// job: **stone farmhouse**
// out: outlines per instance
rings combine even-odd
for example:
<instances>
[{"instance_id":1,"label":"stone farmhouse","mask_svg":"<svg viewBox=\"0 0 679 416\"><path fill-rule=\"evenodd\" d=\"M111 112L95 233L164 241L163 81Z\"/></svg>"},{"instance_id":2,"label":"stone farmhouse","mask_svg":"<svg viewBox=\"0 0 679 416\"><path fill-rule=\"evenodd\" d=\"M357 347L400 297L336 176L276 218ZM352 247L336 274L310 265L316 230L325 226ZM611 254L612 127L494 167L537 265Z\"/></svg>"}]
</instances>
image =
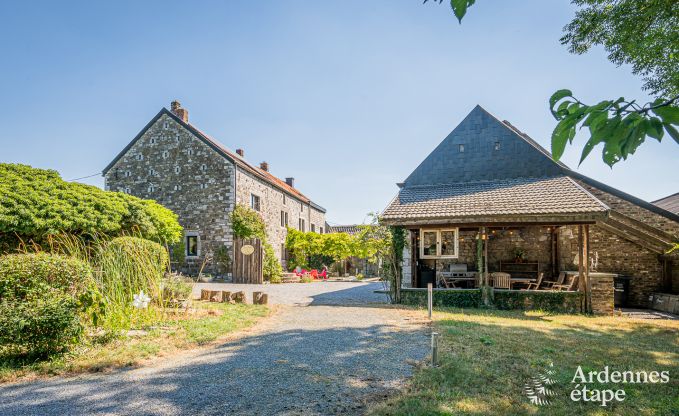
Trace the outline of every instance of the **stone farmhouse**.
<instances>
[{"instance_id":1,"label":"stone farmhouse","mask_svg":"<svg viewBox=\"0 0 679 416\"><path fill-rule=\"evenodd\" d=\"M627 285L627 306L647 306L654 292L679 293L679 264L677 253L667 254L674 242L679 241L679 215L668 210L670 203L658 202L654 205L576 172L553 160L550 153L507 121L501 121L477 105L466 117L399 186L399 192L383 212L383 219L389 224L402 226L410 231L409 246L404 256L403 285L407 287L424 287L443 273L458 274L464 284L465 273L477 270L478 239L483 240L487 270L491 272L508 272L513 277L536 277L540 272L553 281L563 272L591 277L591 299L603 301L593 309L610 310L613 305L613 279L625 279L629 283L615 286L621 290ZM597 274L610 276L598 282Z\"/></svg>"},{"instance_id":2,"label":"stone farmhouse","mask_svg":"<svg viewBox=\"0 0 679 416\"><path fill-rule=\"evenodd\" d=\"M188 112L178 101L172 101L170 110L163 108L103 170L106 189L155 200L178 214L180 223L184 228L184 264L176 265L179 269L190 272L205 264L207 272L221 275L231 273L215 261L204 261L206 257L214 259L216 254L226 252L230 259L234 258L233 248L234 244L230 215L236 204L243 204L259 212L265 221L268 240L272 245L277 256L285 268L286 254L284 245L288 226L304 231L322 233L326 232L325 209L296 189L292 176L282 180L271 174L266 161L256 166L245 160L243 149L238 149L234 152L189 123Z\"/></svg>"}]
</instances>

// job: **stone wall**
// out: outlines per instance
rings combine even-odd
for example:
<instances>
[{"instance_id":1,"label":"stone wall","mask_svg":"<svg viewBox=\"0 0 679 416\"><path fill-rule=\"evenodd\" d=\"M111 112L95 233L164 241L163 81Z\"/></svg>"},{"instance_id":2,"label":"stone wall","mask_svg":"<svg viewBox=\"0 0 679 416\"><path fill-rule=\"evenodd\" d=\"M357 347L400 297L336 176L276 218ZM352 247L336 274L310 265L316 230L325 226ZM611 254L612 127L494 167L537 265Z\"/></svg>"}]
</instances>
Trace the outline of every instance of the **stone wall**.
<instances>
[{"instance_id":1,"label":"stone wall","mask_svg":"<svg viewBox=\"0 0 679 416\"><path fill-rule=\"evenodd\" d=\"M610 315L614 313L614 277L611 275L604 275L600 276L590 275L591 293L592 313Z\"/></svg>"},{"instance_id":2,"label":"stone wall","mask_svg":"<svg viewBox=\"0 0 679 416\"><path fill-rule=\"evenodd\" d=\"M308 227L307 231L314 231L318 233L326 233L325 226L325 213L311 206L309 208Z\"/></svg>"},{"instance_id":3,"label":"stone wall","mask_svg":"<svg viewBox=\"0 0 679 416\"><path fill-rule=\"evenodd\" d=\"M167 115L163 115L146 131L105 175L106 189L128 193L142 198L153 199L178 214L180 223L186 232L196 232L199 236L199 257L186 258L185 264L177 266L186 273L197 273L207 252L213 252L223 245L231 253L233 240L229 214L234 205L234 165L220 155ZM226 272L212 263L204 271L211 273Z\"/></svg>"},{"instance_id":4,"label":"stone wall","mask_svg":"<svg viewBox=\"0 0 679 416\"><path fill-rule=\"evenodd\" d=\"M276 188L239 167L236 172L236 203L251 207L251 195L254 194L260 197L260 213L266 225L267 237L273 248L276 256L285 268L284 250L283 246L287 235L287 227L281 224L281 212L287 213L289 227L300 230L300 219L304 219L304 231L311 231L310 225L313 218L316 224L325 225L325 214L310 207L310 205ZM319 225L315 225L316 232L320 232Z\"/></svg>"}]
</instances>

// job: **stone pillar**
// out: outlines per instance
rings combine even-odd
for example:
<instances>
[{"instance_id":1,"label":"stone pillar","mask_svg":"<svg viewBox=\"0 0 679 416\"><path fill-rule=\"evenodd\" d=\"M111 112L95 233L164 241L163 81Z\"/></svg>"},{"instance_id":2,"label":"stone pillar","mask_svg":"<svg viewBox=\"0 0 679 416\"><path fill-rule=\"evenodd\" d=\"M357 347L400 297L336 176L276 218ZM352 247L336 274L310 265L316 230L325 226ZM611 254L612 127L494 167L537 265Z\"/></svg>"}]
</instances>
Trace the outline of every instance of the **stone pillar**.
<instances>
[{"instance_id":1,"label":"stone pillar","mask_svg":"<svg viewBox=\"0 0 679 416\"><path fill-rule=\"evenodd\" d=\"M589 277L591 288L591 301L592 313L597 314L611 315L614 311L614 274L604 273L590 273Z\"/></svg>"}]
</instances>

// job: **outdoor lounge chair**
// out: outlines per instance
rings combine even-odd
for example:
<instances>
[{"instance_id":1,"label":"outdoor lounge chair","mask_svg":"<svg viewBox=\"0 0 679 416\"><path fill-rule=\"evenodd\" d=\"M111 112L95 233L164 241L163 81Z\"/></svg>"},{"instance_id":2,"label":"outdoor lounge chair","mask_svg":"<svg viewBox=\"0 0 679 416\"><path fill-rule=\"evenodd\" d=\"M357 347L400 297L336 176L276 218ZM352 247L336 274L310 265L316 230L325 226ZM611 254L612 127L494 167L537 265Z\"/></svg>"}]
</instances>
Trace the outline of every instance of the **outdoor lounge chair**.
<instances>
[{"instance_id":1,"label":"outdoor lounge chair","mask_svg":"<svg viewBox=\"0 0 679 416\"><path fill-rule=\"evenodd\" d=\"M578 282L579 278L579 275L576 274L567 276L567 282L569 283L558 285L553 285L552 288L553 290L564 291L573 291L577 289Z\"/></svg>"},{"instance_id":2,"label":"outdoor lounge chair","mask_svg":"<svg viewBox=\"0 0 679 416\"><path fill-rule=\"evenodd\" d=\"M544 272L540 272L536 281L536 282L529 283L526 289L527 290L539 290L544 278Z\"/></svg>"},{"instance_id":3,"label":"outdoor lounge chair","mask_svg":"<svg viewBox=\"0 0 679 416\"><path fill-rule=\"evenodd\" d=\"M555 285L563 285L564 283L565 278L566 274L565 272L560 272L556 281L543 281L543 283L547 289L551 289Z\"/></svg>"},{"instance_id":4,"label":"outdoor lounge chair","mask_svg":"<svg viewBox=\"0 0 679 416\"><path fill-rule=\"evenodd\" d=\"M511 275L507 273L501 272L490 273L493 281L493 287L497 289L511 289Z\"/></svg>"}]
</instances>

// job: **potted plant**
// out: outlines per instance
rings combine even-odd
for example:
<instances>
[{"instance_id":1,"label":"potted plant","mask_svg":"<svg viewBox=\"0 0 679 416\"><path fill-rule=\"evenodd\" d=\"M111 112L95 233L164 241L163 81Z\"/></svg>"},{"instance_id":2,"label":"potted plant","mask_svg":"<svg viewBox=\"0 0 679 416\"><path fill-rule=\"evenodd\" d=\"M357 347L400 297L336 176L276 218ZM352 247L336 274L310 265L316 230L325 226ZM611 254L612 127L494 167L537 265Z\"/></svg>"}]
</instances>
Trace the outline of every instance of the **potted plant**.
<instances>
[{"instance_id":1,"label":"potted plant","mask_svg":"<svg viewBox=\"0 0 679 416\"><path fill-rule=\"evenodd\" d=\"M524 250L521 248L515 248L514 253L515 257L514 261L517 263L523 263L525 260L525 250Z\"/></svg>"}]
</instances>

